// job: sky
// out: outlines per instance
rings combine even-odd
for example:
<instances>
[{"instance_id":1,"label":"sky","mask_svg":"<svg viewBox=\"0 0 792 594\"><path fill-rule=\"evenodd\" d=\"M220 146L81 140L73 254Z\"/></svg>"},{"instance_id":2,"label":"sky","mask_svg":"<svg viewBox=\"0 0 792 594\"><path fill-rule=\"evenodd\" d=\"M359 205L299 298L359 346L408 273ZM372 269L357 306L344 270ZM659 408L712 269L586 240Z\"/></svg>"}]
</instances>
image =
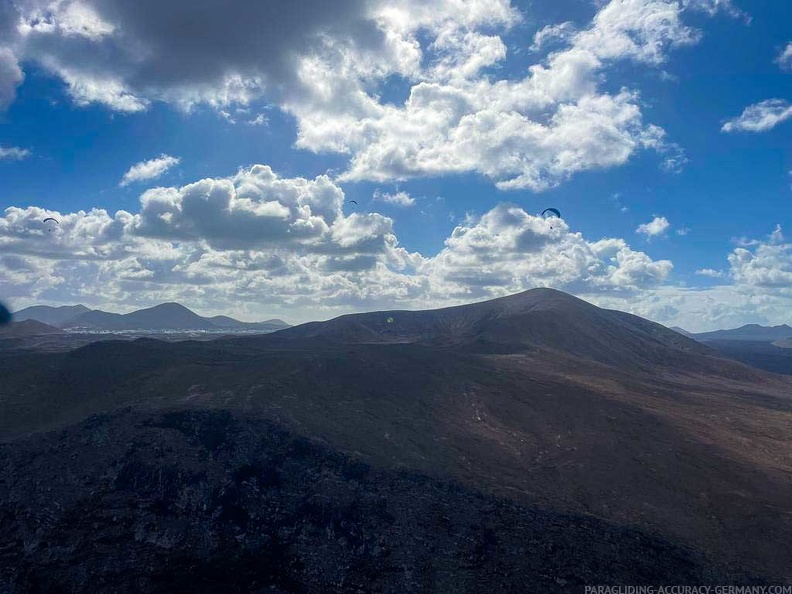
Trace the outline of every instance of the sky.
<instances>
[{"instance_id":1,"label":"sky","mask_svg":"<svg viewBox=\"0 0 792 594\"><path fill-rule=\"evenodd\" d=\"M408 0L200 0L0 0L0 298L14 310L35 304L77 304L121 313L175 300L204 315L227 314L248 321L278 317L293 324L361 311L433 308L479 301L542 286L564 290L603 307L619 309L693 331L792 321L792 97L792 3L766 0ZM562 219L540 216L549 206L560 210Z\"/></svg>"}]
</instances>

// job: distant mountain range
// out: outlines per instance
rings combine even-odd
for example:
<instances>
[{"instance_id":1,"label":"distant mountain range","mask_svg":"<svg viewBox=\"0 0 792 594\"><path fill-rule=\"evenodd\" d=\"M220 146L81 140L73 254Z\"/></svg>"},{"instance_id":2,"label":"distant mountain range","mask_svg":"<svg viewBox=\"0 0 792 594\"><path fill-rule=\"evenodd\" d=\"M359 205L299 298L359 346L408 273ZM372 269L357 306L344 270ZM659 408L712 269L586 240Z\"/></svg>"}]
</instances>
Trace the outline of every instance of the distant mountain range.
<instances>
[{"instance_id":1,"label":"distant mountain range","mask_svg":"<svg viewBox=\"0 0 792 594\"><path fill-rule=\"evenodd\" d=\"M99 331L110 332L133 331L158 332L176 331L237 332L258 332L267 333L291 327L278 318L254 323L242 322L227 316L216 316L209 318L198 315L179 303L165 303L153 307L139 310L126 314L109 313L99 310L92 310L82 305L57 307L43 306L32 306L14 313L14 322L35 321L68 331Z\"/></svg>"},{"instance_id":2,"label":"distant mountain range","mask_svg":"<svg viewBox=\"0 0 792 594\"><path fill-rule=\"evenodd\" d=\"M756 324L749 324L738 328L726 330L719 330L710 332L691 334L687 334L698 341L712 341L717 340L771 342L792 339L792 327L786 324L769 327Z\"/></svg>"}]
</instances>

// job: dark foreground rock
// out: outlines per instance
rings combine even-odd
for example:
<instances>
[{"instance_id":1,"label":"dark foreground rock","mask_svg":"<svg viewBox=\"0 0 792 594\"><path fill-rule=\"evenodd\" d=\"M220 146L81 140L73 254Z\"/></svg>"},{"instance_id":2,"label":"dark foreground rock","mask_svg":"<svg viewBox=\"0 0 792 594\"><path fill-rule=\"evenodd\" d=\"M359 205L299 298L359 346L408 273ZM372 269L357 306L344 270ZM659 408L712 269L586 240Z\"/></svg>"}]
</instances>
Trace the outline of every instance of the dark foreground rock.
<instances>
[{"instance_id":1,"label":"dark foreground rock","mask_svg":"<svg viewBox=\"0 0 792 594\"><path fill-rule=\"evenodd\" d=\"M582 592L584 584L730 584L763 583L760 579L715 566L698 553L657 537L587 517L563 515L517 505L412 474L374 469L264 421L236 417L228 411L183 411L152 413L126 411L115 415L97 416L69 429L0 445L0 592L355 592L408 593Z\"/></svg>"}]
</instances>

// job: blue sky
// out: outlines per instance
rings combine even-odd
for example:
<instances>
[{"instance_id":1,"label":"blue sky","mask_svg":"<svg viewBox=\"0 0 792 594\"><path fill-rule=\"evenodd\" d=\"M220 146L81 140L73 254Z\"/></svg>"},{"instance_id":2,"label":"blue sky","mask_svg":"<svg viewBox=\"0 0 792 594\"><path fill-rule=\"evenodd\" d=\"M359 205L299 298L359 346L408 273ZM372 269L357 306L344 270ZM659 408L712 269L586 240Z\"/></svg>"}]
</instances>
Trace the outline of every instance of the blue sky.
<instances>
[{"instance_id":1,"label":"blue sky","mask_svg":"<svg viewBox=\"0 0 792 594\"><path fill-rule=\"evenodd\" d=\"M697 330L751 323L792 323L792 247L784 237L792 217L792 4L741 0L639 0L536 2L438 0L429 11L417 0L342 0L332 15L321 9L286 15L277 2L207 2L199 14L184 0L142 3L132 12L119 0L8 0L0 9L0 296L16 308L36 303L80 303L121 312L173 299L203 313L230 313L246 320L277 316L294 323L371 309L435 307L494 297L538 286L555 286L602 305ZM562 211L563 221L554 223L535 216L550 205ZM47 215L62 221L55 230L42 226Z\"/></svg>"}]
</instances>

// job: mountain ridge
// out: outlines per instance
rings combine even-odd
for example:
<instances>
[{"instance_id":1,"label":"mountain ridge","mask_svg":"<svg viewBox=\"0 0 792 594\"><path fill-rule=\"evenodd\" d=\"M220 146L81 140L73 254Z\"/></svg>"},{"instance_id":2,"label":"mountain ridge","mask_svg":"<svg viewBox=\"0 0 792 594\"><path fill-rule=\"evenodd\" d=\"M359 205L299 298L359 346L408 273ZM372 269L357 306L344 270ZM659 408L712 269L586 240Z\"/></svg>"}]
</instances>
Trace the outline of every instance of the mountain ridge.
<instances>
[{"instance_id":1,"label":"mountain ridge","mask_svg":"<svg viewBox=\"0 0 792 594\"><path fill-rule=\"evenodd\" d=\"M477 303L423 311L387 311L345 315L325 322L311 322L286 329L270 336L274 340L315 340L340 344L413 344L436 347L464 348L502 353L523 352L540 349L608 364L634 367L651 366L661 361L670 365L683 364L688 357L712 358L716 353L705 345L661 325L621 311L604 309L561 291L542 288Z\"/></svg>"},{"instance_id":2,"label":"mountain ridge","mask_svg":"<svg viewBox=\"0 0 792 594\"><path fill-rule=\"evenodd\" d=\"M691 334L693 338L700 341L722 340L766 341L771 342L779 340L783 340L792 339L792 327L786 324L771 326L764 326L757 324L747 324L737 328L720 330L708 332Z\"/></svg>"},{"instance_id":3,"label":"mountain ridge","mask_svg":"<svg viewBox=\"0 0 792 594\"><path fill-rule=\"evenodd\" d=\"M216 316L209 318L197 314L185 306L175 302L167 302L148 308L144 308L125 314L121 314L89 309L83 305L54 307L48 306L34 306L26 308L14 314L15 318L23 320L32 319L45 323L44 319L54 320L51 325L69 330L130 331L163 331L168 330L191 331L255 331L272 332L290 326L281 320L273 319L260 322L242 322L228 316Z\"/></svg>"}]
</instances>

